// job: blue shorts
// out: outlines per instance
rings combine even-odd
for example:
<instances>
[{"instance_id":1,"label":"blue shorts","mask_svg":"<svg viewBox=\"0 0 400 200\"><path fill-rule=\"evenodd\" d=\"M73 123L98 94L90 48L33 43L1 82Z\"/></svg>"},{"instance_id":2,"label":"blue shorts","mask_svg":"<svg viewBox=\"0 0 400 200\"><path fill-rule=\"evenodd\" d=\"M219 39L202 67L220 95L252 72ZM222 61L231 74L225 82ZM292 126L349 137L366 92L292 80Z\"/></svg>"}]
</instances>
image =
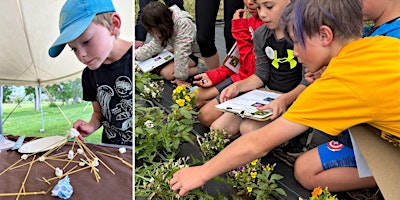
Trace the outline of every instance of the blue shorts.
<instances>
[{"instance_id":1,"label":"blue shorts","mask_svg":"<svg viewBox=\"0 0 400 200\"><path fill-rule=\"evenodd\" d=\"M335 141L331 141L331 142L323 144L319 146L318 147L318 151L322 165L323 169L326 170L337 167L357 167L356 163L355 158L354 152L352 148L346 146L339 142Z\"/></svg>"}]
</instances>

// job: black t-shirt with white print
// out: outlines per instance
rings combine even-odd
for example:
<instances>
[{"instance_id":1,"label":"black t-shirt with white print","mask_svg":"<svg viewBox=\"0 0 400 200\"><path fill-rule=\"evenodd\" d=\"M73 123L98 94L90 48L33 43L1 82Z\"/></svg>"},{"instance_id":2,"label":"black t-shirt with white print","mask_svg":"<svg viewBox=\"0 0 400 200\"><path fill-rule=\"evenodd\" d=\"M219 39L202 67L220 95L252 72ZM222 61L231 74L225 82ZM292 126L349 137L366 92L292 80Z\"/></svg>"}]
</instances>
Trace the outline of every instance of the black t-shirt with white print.
<instances>
[{"instance_id":1,"label":"black t-shirt with white print","mask_svg":"<svg viewBox=\"0 0 400 200\"><path fill-rule=\"evenodd\" d=\"M132 72L132 46L121 59L110 64L102 64L97 70L91 70L86 67L83 71L82 78L83 96L83 100L88 101L98 101L100 105L102 113L102 123L103 127L102 140L103 143L126 145L132 145L133 131L133 101L132 97L133 93Z\"/></svg>"}]
</instances>

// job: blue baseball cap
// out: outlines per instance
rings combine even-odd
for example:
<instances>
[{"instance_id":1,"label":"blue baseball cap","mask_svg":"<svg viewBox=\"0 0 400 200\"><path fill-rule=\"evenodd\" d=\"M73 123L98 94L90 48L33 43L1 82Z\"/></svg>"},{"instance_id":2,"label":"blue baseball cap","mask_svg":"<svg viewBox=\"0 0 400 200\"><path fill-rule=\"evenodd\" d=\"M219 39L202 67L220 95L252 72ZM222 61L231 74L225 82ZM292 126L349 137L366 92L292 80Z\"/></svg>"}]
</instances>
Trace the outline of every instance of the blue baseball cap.
<instances>
[{"instance_id":1,"label":"blue baseball cap","mask_svg":"<svg viewBox=\"0 0 400 200\"><path fill-rule=\"evenodd\" d=\"M48 54L52 57L57 57L62 51L67 43L72 41L79 37L87 28L97 14L109 12L115 12L115 9L112 0L67 0L61 10L59 20L59 26L60 34L49 50Z\"/></svg>"}]
</instances>

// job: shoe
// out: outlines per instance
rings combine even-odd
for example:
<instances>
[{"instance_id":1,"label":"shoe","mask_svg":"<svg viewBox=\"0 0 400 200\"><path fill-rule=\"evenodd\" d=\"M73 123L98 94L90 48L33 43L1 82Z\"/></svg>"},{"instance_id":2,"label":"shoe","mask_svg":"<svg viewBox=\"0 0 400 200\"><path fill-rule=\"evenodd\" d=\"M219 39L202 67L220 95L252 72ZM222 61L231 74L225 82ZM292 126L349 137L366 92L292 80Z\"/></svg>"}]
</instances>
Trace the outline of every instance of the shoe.
<instances>
[{"instance_id":1,"label":"shoe","mask_svg":"<svg viewBox=\"0 0 400 200\"><path fill-rule=\"evenodd\" d=\"M297 136L293 138L283 147L283 151L287 153L286 154L290 156L297 157L309 150L310 143L311 143L314 132L312 128L309 128L308 130Z\"/></svg>"}]
</instances>

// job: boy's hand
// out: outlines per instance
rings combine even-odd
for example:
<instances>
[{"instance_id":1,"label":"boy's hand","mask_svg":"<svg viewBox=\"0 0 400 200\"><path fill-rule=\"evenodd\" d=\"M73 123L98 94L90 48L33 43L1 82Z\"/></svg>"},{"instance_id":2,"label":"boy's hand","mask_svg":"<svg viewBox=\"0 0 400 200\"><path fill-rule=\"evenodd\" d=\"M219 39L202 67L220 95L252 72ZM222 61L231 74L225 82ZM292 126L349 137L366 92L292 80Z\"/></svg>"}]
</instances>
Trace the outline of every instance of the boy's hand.
<instances>
[{"instance_id":1,"label":"boy's hand","mask_svg":"<svg viewBox=\"0 0 400 200\"><path fill-rule=\"evenodd\" d=\"M234 20L237 19L247 19L247 17L244 9L238 9L234 14L232 19Z\"/></svg>"},{"instance_id":2,"label":"boy's hand","mask_svg":"<svg viewBox=\"0 0 400 200\"><path fill-rule=\"evenodd\" d=\"M193 85L194 84L200 87L211 87L213 85L212 82L206 73L201 73L203 74L199 74L195 76L194 75L194 79L197 81L193 81Z\"/></svg>"},{"instance_id":3,"label":"boy's hand","mask_svg":"<svg viewBox=\"0 0 400 200\"><path fill-rule=\"evenodd\" d=\"M285 112L287 108L285 103L283 101L278 98L274 100L270 102L270 103L263 106L257 107L258 110L270 110L272 111L271 120L273 120L277 118Z\"/></svg>"},{"instance_id":4,"label":"boy's hand","mask_svg":"<svg viewBox=\"0 0 400 200\"><path fill-rule=\"evenodd\" d=\"M84 141L84 137L86 137L93 133L95 130L95 128L90 124L84 121L79 119L74 123L73 128L77 130L80 134L78 137L80 140Z\"/></svg>"},{"instance_id":5,"label":"boy's hand","mask_svg":"<svg viewBox=\"0 0 400 200\"><path fill-rule=\"evenodd\" d=\"M234 83L232 84L221 91L220 97L220 101L221 103L226 101L237 96L238 95L240 90L239 89L237 86L238 85Z\"/></svg>"},{"instance_id":6,"label":"boy's hand","mask_svg":"<svg viewBox=\"0 0 400 200\"><path fill-rule=\"evenodd\" d=\"M171 188L174 192L180 196L186 196L190 191L191 190L199 187L205 184L207 180L204 180L200 177L202 177L201 166L197 166L193 167L189 167L183 168L178 171L174 174L172 179L169 182Z\"/></svg>"},{"instance_id":7,"label":"boy's hand","mask_svg":"<svg viewBox=\"0 0 400 200\"><path fill-rule=\"evenodd\" d=\"M307 67L305 70L305 79L309 84L313 83L316 79L320 78L322 74L326 69L326 66L323 67L317 71L316 72L312 72L308 71Z\"/></svg>"}]
</instances>

